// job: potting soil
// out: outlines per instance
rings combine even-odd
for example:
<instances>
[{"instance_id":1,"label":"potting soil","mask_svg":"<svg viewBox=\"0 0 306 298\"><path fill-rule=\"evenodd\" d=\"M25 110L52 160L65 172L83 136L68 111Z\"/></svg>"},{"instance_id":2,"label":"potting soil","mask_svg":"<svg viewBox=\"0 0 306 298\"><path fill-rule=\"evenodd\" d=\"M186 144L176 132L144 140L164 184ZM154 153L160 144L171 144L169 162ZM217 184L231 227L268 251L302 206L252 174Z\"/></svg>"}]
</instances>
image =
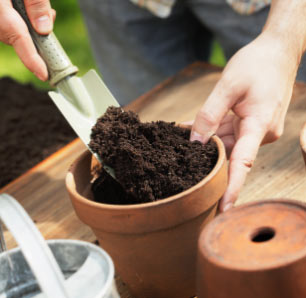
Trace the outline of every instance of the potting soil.
<instances>
[{"instance_id":1,"label":"potting soil","mask_svg":"<svg viewBox=\"0 0 306 298\"><path fill-rule=\"evenodd\" d=\"M208 175L215 165L218 157L217 147L212 141L204 145L197 141L189 142L190 130L176 126L174 122L172 123L161 121L146 123L141 123L137 114L131 111L125 112L121 108L109 107L107 111L97 122L92 130L91 141L89 145L92 150L100 156L104 163L114 169L116 177L120 184L102 170L98 179L93 183L92 189L96 201L115 204L130 204L150 202L169 197L190 188Z\"/></svg>"},{"instance_id":2,"label":"potting soil","mask_svg":"<svg viewBox=\"0 0 306 298\"><path fill-rule=\"evenodd\" d=\"M0 187L5 185L72 140L77 137L49 97L47 92L40 91L29 85L22 85L9 78L2 78L0 81L0 136L1 140L0 149Z\"/></svg>"}]
</instances>

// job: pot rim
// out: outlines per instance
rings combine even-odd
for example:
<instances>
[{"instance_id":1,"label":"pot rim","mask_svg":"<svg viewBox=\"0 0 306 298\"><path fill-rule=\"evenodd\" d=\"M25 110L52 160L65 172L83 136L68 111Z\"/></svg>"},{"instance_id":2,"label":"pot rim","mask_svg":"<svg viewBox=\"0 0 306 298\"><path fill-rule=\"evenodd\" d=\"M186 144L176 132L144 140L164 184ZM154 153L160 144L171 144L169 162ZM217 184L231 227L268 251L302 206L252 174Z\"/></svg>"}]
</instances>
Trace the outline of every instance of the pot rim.
<instances>
[{"instance_id":1,"label":"pot rim","mask_svg":"<svg viewBox=\"0 0 306 298\"><path fill-rule=\"evenodd\" d=\"M211 138L217 146L218 154L218 158L216 163L214 167L210 173L198 183L188 189L184 191L169 197L152 202L148 202L144 203L123 205L108 204L96 202L86 198L80 194L76 189L74 174L76 166L86 155L90 154L89 150L84 151L74 162L71 166L66 176L65 183L66 181L66 187L75 199L81 203L97 208L107 210L118 210L116 211L125 210L136 210L144 208L152 208L163 205L170 204L178 199L198 190L210 181L219 172L223 165L226 160L226 156L225 149L224 145L222 141L217 135L213 135Z\"/></svg>"},{"instance_id":2,"label":"pot rim","mask_svg":"<svg viewBox=\"0 0 306 298\"><path fill-rule=\"evenodd\" d=\"M208 231L215 225L217 221L222 221L223 217L230 215L227 213L222 213L212 221L207 224L201 232L198 239L198 255L200 254L205 257L206 261L214 266L218 266L224 270L236 271L245 272L258 272L263 270L267 270L271 271L281 268L278 266L289 266L294 264L300 260L306 257L306 249L300 251L286 260L281 259L273 263L274 264L269 263L258 268L245 267L240 264L235 264L220 260L215 254L212 254L205 249L203 244L206 240ZM242 204L236 207L229 211L229 213L235 213L241 210L248 209L253 206L269 204L281 204L293 206L306 210L306 202L295 199L286 198L270 198L260 199Z\"/></svg>"}]
</instances>

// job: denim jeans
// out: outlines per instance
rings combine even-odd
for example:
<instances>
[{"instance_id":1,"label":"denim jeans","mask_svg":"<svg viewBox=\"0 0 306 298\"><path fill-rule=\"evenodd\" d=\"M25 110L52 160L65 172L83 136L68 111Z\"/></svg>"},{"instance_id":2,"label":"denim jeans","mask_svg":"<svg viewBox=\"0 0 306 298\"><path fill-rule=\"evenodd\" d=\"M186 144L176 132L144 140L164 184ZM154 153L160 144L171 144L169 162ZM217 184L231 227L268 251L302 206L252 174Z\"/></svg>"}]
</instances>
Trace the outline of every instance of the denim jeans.
<instances>
[{"instance_id":1,"label":"denim jeans","mask_svg":"<svg viewBox=\"0 0 306 298\"><path fill-rule=\"evenodd\" d=\"M207 61L210 53L212 40L216 39L221 45L227 59L242 47L250 42L259 35L266 20L269 10L269 6L249 16L237 14L224 0L178 0L169 17L164 19L155 16L148 11L133 4L128 0L79 0L80 6L84 16L96 62L105 82L121 105L125 105L168 77L176 73L189 64L195 61ZM297 78L306 82L306 64L302 63Z\"/></svg>"}]
</instances>

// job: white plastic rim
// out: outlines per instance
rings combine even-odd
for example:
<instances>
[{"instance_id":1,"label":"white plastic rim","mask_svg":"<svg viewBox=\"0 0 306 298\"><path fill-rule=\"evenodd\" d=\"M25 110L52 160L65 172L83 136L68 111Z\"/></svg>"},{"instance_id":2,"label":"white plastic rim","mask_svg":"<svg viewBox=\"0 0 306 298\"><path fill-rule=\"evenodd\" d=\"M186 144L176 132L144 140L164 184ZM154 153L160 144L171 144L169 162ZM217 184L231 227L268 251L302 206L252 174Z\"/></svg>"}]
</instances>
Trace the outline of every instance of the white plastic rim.
<instances>
[{"instance_id":1,"label":"white plastic rim","mask_svg":"<svg viewBox=\"0 0 306 298\"><path fill-rule=\"evenodd\" d=\"M115 271L113 262L109 255L100 247L85 241L75 240L47 240L46 242L29 216L23 208L14 198L7 194L0 194L0 220L9 230L15 239L19 246L11 250L0 253L0 256L10 255L20 251L23 255L38 283L42 292L46 297L55 298L73 298L68 295L69 292L62 272L49 246L50 245L65 244L73 246L86 248L89 256L91 252L98 255L98 262L102 270L105 274L105 280L99 292L90 298L119 298L114 281L114 277ZM103 264L99 260L106 262L106 268L103 268Z\"/></svg>"},{"instance_id":2,"label":"white plastic rim","mask_svg":"<svg viewBox=\"0 0 306 298\"><path fill-rule=\"evenodd\" d=\"M51 251L37 228L29 216L20 204L14 198L7 194L0 194L0 219L10 232L18 244L18 246L37 280L42 292L48 297L67 298L69 297L65 288L64 281L64 277ZM40 269L44 267L44 271Z\"/></svg>"},{"instance_id":3,"label":"white plastic rim","mask_svg":"<svg viewBox=\"0 0 306 298\"><path fill-rule=\"evenodd\" d=\"M100 247L95 245L88 242L78 240L58 239L53 239L51 240L45 240L49 247L50 245L65 244L69 244L77 246L81 246L85 247L90 251L94 251L99 255L106 261L108 268L108 274L105 281L104 285L98 293L94 296L89 298L118 298L120 297L118 293L115 285L114 280L115 271L113 262L110 256ZM1 254L0 253L0 257L5 254L11 255L16 253L20 251L19 247L14 248Z\"/></svg>"},{"instance_id":4,"label":"white plastic rim","mask_svg":"<svg viewBox=\"0 0 306 298\"><path fill-rule=\"evenodd\" d=\"M106 295L109 295L112 290L115 273L114 265L112 260L110 256L100 247L91 243L79 240L61 239L54 239L52 240L47 240L48 245L53 244L64 243L68 244L85 246L88 250L89 251L91 250L99 254L106 262L108 266L109 274L108 274L106 279L105 284L101 290L96 296L91 298L100 298L109 297ZM118 297L120 296L117 293ZM116 288L115 291L117 292Z\"/></svg>"}]
</instances>

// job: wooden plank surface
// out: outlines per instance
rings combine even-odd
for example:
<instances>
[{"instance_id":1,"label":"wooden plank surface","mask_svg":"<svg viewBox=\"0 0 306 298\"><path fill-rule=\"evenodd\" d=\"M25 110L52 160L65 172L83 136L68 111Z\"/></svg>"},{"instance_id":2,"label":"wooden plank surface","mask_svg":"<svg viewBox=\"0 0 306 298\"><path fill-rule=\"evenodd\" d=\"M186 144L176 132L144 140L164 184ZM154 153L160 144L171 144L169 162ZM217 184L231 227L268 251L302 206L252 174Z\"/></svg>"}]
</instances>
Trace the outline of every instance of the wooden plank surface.
<instances>
[{"instance_id":1,"label":"wooden plank surface","mask_svg":"<svg viewBox=\"0 0 306 298\"><path fill-rule=\"evenodd\" d=\"M15 197L24 207L35 222L45 239L60 238L84 240L94 242L95 238L90 229L79 221L73 210L65 188L64 179L69 166L78 155L85 150L85 146L78 140L71 143L2 189L0 191L8 193ZM278 142L262 147L257 159L238 200L237 204L267 198L277 198L284 197L306 201L306 194L305 171L302 157L299 146L299 135L302 125L306 120L306 84L296 83L293 99L287 116L284 134ZM197 111L203 103L220 77L220 69L201 63L196 63L187 68L180 73L133 102L127 107L139 113L140 117L143 121L162 120L180 122L193 119ZM131 297L122 282L117 277L118 287L122 298L127 298ZM9 248L15 245L9 234L6 231L5 235Z\"/></svg>"}]
</instances>

